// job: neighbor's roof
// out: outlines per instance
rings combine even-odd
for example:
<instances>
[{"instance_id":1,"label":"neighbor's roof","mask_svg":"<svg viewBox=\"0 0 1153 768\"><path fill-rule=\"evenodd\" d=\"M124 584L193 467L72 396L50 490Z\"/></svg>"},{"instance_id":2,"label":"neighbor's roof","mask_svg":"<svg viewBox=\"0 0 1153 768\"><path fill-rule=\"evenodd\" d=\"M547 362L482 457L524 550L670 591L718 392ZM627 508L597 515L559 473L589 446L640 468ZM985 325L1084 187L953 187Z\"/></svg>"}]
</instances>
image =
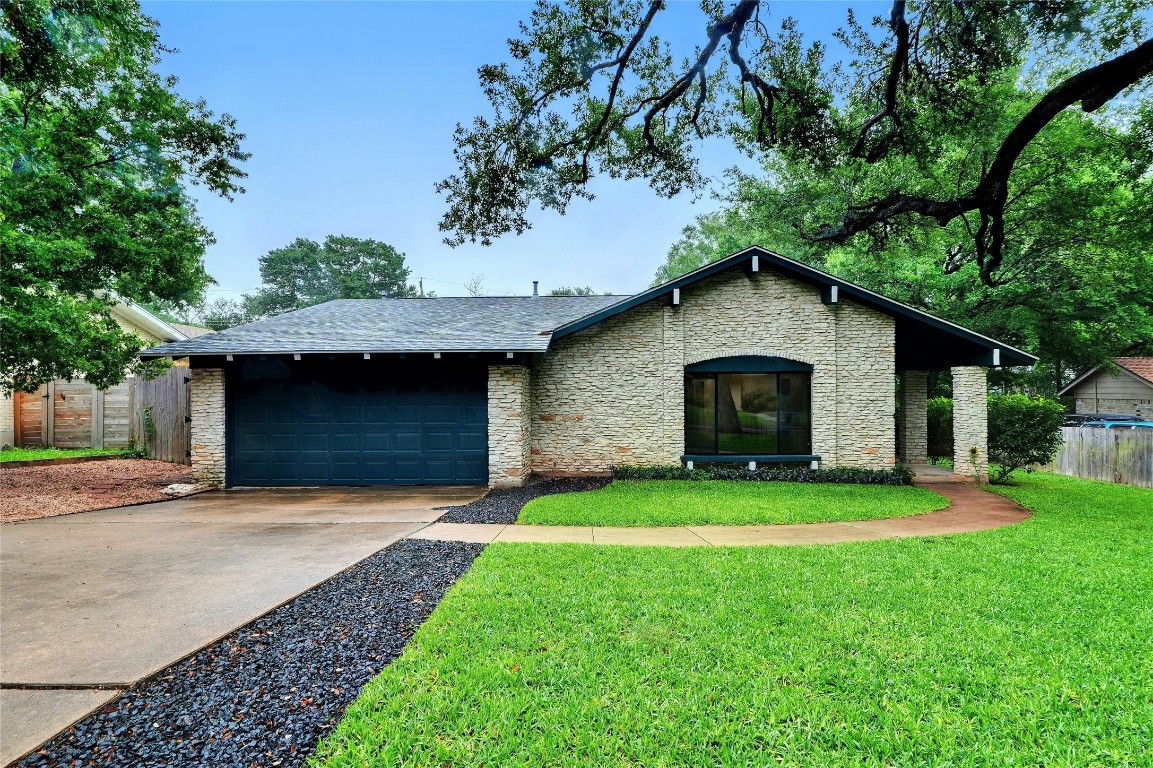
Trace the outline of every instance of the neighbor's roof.
<instances>
[{"instance_id":1,"label":"neighbor's roof","mask_svg":"<svg viewBox=\"0 0 1153 768\"><path fill-rule=\"evenodd\" d=\"M188 335L161 318L137 304L127 300L118 300L110 310L132 324L147 331L163 341L168 342L182 341L187 339Z\"/></svg>"},{"instance_id":2,"label":"neighbor's roof","mask_svg":"<svg viewBox=\"0 0 1153 768\"><path fill-rule=\"evenodd\" d=\"M363 299L336 300L191 339L155 347L141 354L146 357L231 354L344 352L391 353L435 351L450 352L544 352L549 345L551 329L620 301L620 296L454 297L414 299Z\"/></svg>"},{"instance_id":3,"label":"neighbor's roof","mask_svg":"<svg viewBox=\"0 0 1153 768\"><path fill-rule=\"evenodd\" d=\"M1153 355L1144 357L1121 357L1113 358L1111 362L1148 383L1153 385ZM1063 396L1072 392L1074 388L1101 370L1101 366L1097 366L1077 377L1060 391L1058 395Z\"/></svg>"},{"instance_id":4,"label":"neighbor's roof","mask_svg":"<svg viewBox=\"0 0 1153 768\"><path fill-rule=\"evenodd\" d=\"M182 323L173 322L169 324L175 329L182 333L188 338L192 338L208 334L213 332L212 328Z\"/></svg>"}]
</instances>

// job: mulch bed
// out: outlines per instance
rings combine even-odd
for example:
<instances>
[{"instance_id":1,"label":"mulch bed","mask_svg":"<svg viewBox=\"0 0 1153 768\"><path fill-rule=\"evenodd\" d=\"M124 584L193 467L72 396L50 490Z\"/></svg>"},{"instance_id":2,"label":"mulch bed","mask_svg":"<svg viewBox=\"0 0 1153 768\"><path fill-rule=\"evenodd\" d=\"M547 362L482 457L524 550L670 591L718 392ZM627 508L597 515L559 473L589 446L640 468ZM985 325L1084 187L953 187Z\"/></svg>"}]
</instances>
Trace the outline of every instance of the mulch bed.
<instances>
[{"instance_id":1,"label":"mulch bed","mask_svg":"<svg viewBox=\"0 0 1153 768\"><path fill-rule=\"evenodd\" d=\"M484 545L404 539L357 564L118 697L17 763L20 767L84 765L121 766L300 766L364 685L401 652L413 632L424 622L446 591L468 568Z\"/></svg>"},{"instance_id":2,"label":"mulch bed","mask_svg":"<svg viewBox=\"0 0 1153 768\"><path fill-rule=\"evenodd\" d=\"M533 499L547 495L600 489L611 483L612 479L608 477L560 478L533 477L524 487L493 490L481 498L466 505L446 507L449 511L437 522L487 524L514 524L523 506Z\"/></svg>"},{"instance_id":3,"label":"mulch bed","mask_svg":"<svg viewBox=\"0 0 1153 768\"><path fill-rule=\"evenodd\" d=\"M58 465L10 468L0 470L0 522L12 522L168 499L161 491L170 484L193 482L190 466L140 459L117 459L113 460Z\"/></svg>"}]
</instances>

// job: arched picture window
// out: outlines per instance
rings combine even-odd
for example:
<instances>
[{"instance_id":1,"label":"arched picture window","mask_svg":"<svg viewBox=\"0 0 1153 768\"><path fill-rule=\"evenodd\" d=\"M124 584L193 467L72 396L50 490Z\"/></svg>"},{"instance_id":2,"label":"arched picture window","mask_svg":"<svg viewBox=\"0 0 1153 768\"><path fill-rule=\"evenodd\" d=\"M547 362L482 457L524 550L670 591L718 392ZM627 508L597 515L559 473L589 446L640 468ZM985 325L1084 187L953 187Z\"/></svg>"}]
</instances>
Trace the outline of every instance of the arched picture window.
<instances>
[{"instance_id":1,"label":"arched picture window","mask_svg":"<svg viewBox=\"0 0 1153 768\"><path fill-rule=\"evenodd\" d=\"M811 365L776 357L742 356L710 360L685 367L685 453L695 455L810 455L812 450L811 425Z\"/></svg>"}]
</instances>

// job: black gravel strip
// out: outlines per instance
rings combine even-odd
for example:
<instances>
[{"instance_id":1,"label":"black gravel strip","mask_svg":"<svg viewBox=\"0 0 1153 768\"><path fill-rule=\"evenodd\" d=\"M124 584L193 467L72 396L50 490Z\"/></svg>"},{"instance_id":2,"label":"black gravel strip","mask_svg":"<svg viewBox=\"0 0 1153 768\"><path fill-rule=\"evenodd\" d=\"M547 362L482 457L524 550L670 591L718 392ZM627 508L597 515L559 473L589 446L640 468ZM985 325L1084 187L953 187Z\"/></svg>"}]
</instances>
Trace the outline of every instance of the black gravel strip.
<instances>
[{"instance_id":1,"label":"black gravel strip","mask_svg":"<svg viewBox=\"0 0 1153 768\"><path fill-rule=\"evenodd\" d=\"M484 545L402 539L235 632L219 642L174 665L95 712L17 763L21 766L300 766L367 682L400 653L413 632L423 623L448 588L465 572Z\"/></svg>"},{"instance_id":2,"label":"black gravel strip","mask_svg":"<svg viewBox=\"0 0 1153 768\"><path fill-rule=\"evenodd\" d=\"M522 508L533 499L547 495L601 489L613 481L608 477L560 478L534 477L524 487L492 490L482 498L465 505L446 507L449 511L437 522L487 524L514 524Z\"/></svg>"}]
</instances>

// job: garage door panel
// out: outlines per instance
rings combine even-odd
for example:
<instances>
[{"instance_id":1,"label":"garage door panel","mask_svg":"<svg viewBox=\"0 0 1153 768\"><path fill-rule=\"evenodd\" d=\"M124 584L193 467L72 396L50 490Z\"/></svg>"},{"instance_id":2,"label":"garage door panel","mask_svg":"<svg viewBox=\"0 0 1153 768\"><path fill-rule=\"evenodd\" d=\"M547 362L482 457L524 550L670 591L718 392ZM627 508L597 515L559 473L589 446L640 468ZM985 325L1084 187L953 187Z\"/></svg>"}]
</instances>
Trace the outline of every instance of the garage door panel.
<instances>
[{"instance_id":1,"label":"garage door panel","mask_svg":"<svg viewBox=\"0 0 1153 768\"><path fill-rule=\"evenodd\" d=\"M482 432L469 431L456 433L457 449L461 451L474 452L487 452L487 434Z\"/></svg>"},{"instance_id":2,"label":"garage door panel","mask_svg":"<svg viewBox=\"0 0 1153 768\"><path fill-rule=\"evenodd\" d=\"M433 366L387 364L372 368L375 362L359 361L356 366L324 361L308 362L307 358L288 367L272 366L252 374L228 375L229 441L229 483L236 485L481 483L487 482L487 399L485 370L475 365ZM241 368L250 363L238 361Z\"/></svg>"},{"instance_id":3,"label":"garage door panel","mask_svg":"<svg viewBox=\"0 0 1153 768\"><path fill-rule=\"evenodd\" d=\"M422 448L421 435L419 432L396 432L393 436L393 451L396 453L420 453Z\"/></svg>"},{"instance_id":4,"label":"garage door panel","mask_svg":"<svg viewBox=\"0 0 1153 768\"><path fill-rule=\"evenodd\" d=\"M447 431L426 431L424 437L424 448L425 452L447 452L452 453L455 449L454 442L454 433Z\"/></svg>"},{"instance_id":5,"label":"garage door panel","mask_svg":"<svg viewBox=\"0 0 1153 768\"><path fill-rule=\"evenodd\" d=\"M363 446L365 452L386 452L390 450L392 441L389 433L374 433L365 434Z\"/></svg>"}]
</instances>

